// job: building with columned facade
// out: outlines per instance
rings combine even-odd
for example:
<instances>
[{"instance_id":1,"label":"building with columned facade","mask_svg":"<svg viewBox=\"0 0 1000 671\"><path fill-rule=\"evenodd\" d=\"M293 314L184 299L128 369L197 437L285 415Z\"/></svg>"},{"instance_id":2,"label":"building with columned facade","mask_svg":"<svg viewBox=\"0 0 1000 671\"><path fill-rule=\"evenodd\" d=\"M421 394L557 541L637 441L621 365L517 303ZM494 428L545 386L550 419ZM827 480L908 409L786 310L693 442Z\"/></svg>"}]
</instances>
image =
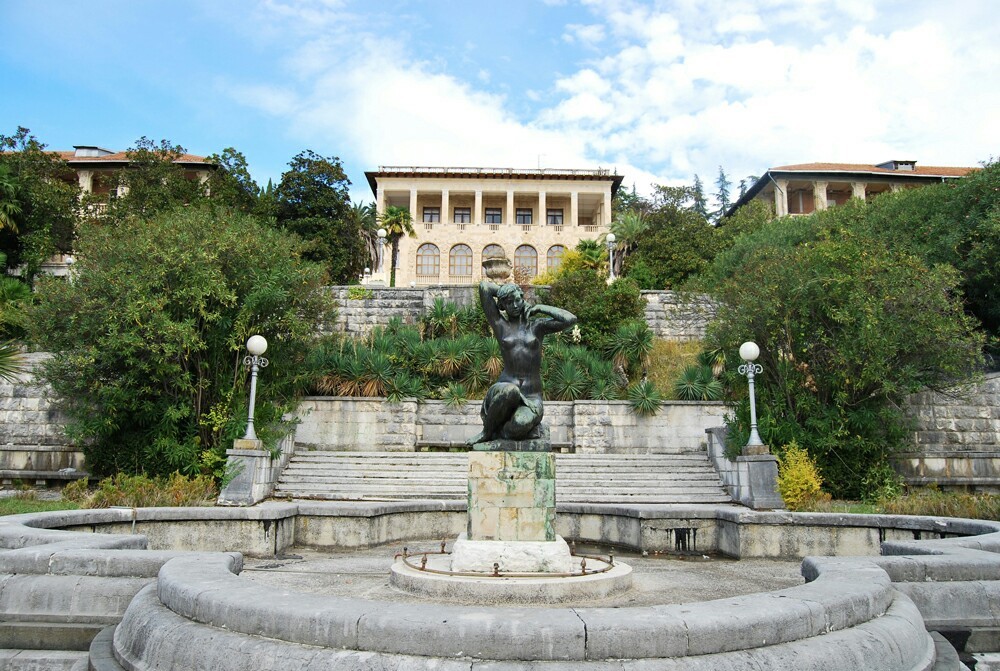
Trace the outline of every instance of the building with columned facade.
<instances>
[{"instance_id":1,"label":"building with columned facade","mask_svg":"<svg viewBox=\"0 0 1000 671\"><path fill-rule=\"evenodd\" d=\"M482 259L501 251L529 277L559 265L563 251L574 248L584 238L603 240L610 228L613 198L624 178L606 169L533 169L381 166L377 171L366 172L380 217L390 205L410 211L416 236L400 238L396 277L397 286L441 284L466 284L480 281ZM372 279L388 281L390 252L387 245L382 274Z\"/></svg>"},{"instance_id":2,"label":"building with columned facade","mask_svg":"<svg viewBox=\"0 0 1000 671\"><path fill-rule=\"evenodd\" d=\"M923 186L962 177L977 169L972 167L942 167L918 166L915 160L891 160L877 165L830 163L811 163L770 168L725 213L729 215L755 198L772 204L776 216L808 214L846 203L851 197L868 200L882 193Z\"/></svg>"}]
</instances>

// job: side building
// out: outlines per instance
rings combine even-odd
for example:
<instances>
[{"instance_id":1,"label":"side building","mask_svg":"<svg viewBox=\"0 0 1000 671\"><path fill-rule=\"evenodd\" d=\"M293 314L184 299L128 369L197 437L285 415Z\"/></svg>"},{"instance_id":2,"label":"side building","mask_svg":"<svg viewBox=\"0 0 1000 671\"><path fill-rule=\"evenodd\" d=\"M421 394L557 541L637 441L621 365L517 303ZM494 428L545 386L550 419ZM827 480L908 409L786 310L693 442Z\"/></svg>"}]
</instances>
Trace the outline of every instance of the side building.
<instances>
[{"instance_id":1,"label":"side building","mask_svg":"<svg viewBox=\"0 0 1000 671\"><path fill-rule=\"evenodd\" d=\"M751 200L760 199L773 205L775 216L807 214L845 203L851 198L870 199L882 193L923 186L962 177L977 169L972 167L946 167L918 166L914 160L892 160L880 164L810 163L769 168L725 213L730 215Z\"/></svg>"},{"instance_id":2,"label":"side building","mask_svg":"<svg viewBox=\"0 0 1000 671\"><path fill-rule=\"evenodd\" d=\"M417 237L400 239L396 275L396 286L473 283L480 279L483 259L501 251L529 277L558 265L565 250L574 248L582 239L603 239L610 229L613 198L624 178L608 170L477 168L437 167L384 167L366 173L380 217L390 205L409 210ZM388 280L391 252L386 245L382 276L372 278Z\"/></svg>"}]
</instances>

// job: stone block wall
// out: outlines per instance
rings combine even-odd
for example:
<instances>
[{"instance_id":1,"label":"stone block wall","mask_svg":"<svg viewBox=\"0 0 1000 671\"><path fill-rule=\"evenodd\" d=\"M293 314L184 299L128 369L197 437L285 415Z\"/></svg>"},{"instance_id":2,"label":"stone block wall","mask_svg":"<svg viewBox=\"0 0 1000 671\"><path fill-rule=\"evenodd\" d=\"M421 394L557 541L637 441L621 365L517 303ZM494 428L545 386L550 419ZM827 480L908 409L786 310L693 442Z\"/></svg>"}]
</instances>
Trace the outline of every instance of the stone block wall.
<instances>
[{"instance_id":1,"label":"stone block wall","mask_svg":"<svg viewBox=\"0 0 1000 671\"><path fill-rule=\"evenodd\" d=\"M644 314L647 324L657 337L669 340L682 341L701 340L704 336L707 325L715 315L716 307L706 296L700 295L683 294L672 291L643 291L642 295L646 302L646 306Z\"/></svg>"},{"instance_id":2,"label":"stone block wall","mask_svg":"<svg viewBox=\"0 0 1000 671\"><path fill-rule=\"evenodd\" d=\"M914 422L913 449L897 456L896 463L897 469L907 482L916 485L934 483L943 487L963 487L993 491L1000 491L1000 371L986 375L981 384L952 390L948 393L926 391L909 396L906 412Z\"/></svg>"},{"instance_id":3,"label":"stone block wall","mask_svg":"<svg viewBox=\"0 0 1000 671\"><path fill-rule=\"evenodd\" d=\"M65 417L53 408L51 388L37 382L34 371L49 355L42 353L24 354L29 370L12 383L0 380L0 476L5 480L19 479L30 480L72 479L83 476L85 469L83 452L69 443L63 432Z\"/></svg>"},{"instance_id":4,"label":"stone block wall","mask_svg":"<svg viewBox=\"0 0 1000 671\"><path fill-rule=\"evenodd\" d=\"M675 401L664 403L657 415L645 417L635 414L627 401L577 401L572 404L573 412L573 436L577 453L671 453L705 451L705 429L722 423L726 408L722 403Z\"/></svg>"},{"instance_id":5,"label":"stone block wall","mask_svg":"<svg viewBox=\"0 0 1000 671\"><path fill-rule=\"evenodd\" d=\"M406 323L413 323L432 306L436 298L442 298L460 307L475 305L477 300L477 287L472 285L436 285L427 287L405 288L367 287L372 298L350 299L351 287L329 287L335 297L338 310L337 320L330 326L333 330L355 335L365 335L378 326L385 326L394 316ZM647 323L657 337L673 340L686 341L702 339L708 322L715 315L715 306L705 296L696 296L669 291L642 291L646 304L644 315Z\"/></svg>"},{"instance_id":6,"label":"stone block wall","mask_svg":"<svg viewBox=\"0 0 1000 671\"><path fill-rule=\"evenodd\" d=\"M479 415L480 401L470 401L459 407L451 407L442 401L408 402L393 404L380 400L337 397L308 397L300 405L296 443L306 448L336 451L403 451L426 448L460 448L482 428ZM705 429L722 423L725 406L717 402L666 402L656 416L642 417L634 414L626 401L578 401L574 402L546 402L544 419L549 425L553 446L557 449L568 449L572 446L580 453L658 453L705 452Z\"/></svg>"},{"instance_id":7,"label":"stone block wall","mask_svg":"<svg viewBox=\"0 0 1000 671\"><path fill-rule=\"evenodd\" d=\"M300 423L296 430L295 444L310 448L320 446L324 449L350 451L414 451L416 442L416 428L418 404L414 401L391 403L378 399L308 397L301 402L296 413Z\"/></svg>"}]
</instances>

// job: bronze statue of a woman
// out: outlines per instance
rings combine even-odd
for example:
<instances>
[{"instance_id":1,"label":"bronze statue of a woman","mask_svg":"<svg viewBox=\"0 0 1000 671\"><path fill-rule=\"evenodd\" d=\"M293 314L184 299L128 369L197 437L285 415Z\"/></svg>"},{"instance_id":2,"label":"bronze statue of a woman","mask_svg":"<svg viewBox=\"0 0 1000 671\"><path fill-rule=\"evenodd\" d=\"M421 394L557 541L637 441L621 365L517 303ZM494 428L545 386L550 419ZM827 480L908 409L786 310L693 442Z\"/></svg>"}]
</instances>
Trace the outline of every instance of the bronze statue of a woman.
<instances>
[{"instance_id":1,"label":"bronze statue of a woman","mask_svg":"<svg viewBox=\"0 0 1000 671\"><path fill-rule=\"evenodd\" d=\"M516 284L499 285L483 279L479 287L482 309L500 346L504 367L497 381L487 392L482 403L481 416L483 423L483 431L467 442L473 444L497 439L522 440L537 437L533 432L542 420L543 414L541 367L542 342L545 335L570 328L576 324L578 318L568 311L545 305L528 305L521 290Z\"/></svg>"}]
</instances>

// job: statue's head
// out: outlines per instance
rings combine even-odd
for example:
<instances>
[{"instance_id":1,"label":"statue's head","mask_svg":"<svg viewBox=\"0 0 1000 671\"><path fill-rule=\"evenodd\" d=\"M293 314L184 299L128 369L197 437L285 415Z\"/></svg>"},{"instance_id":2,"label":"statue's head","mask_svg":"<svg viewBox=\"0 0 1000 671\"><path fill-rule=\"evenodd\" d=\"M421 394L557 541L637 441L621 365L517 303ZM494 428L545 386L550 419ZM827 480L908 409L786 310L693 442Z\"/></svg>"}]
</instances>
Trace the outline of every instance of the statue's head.
<instances>
[{"instance_id":1,"label":"statue's head","mask_svg":"<svg viewBox=\"0 0 1000 671\"><path fill-rule=\"evenodd\" d=\"M525 311L526 307L522 290L515 284L508 283L501 286L496 295L498 307L510 318L519 318Z\"/></svg>"}]
</instances>

